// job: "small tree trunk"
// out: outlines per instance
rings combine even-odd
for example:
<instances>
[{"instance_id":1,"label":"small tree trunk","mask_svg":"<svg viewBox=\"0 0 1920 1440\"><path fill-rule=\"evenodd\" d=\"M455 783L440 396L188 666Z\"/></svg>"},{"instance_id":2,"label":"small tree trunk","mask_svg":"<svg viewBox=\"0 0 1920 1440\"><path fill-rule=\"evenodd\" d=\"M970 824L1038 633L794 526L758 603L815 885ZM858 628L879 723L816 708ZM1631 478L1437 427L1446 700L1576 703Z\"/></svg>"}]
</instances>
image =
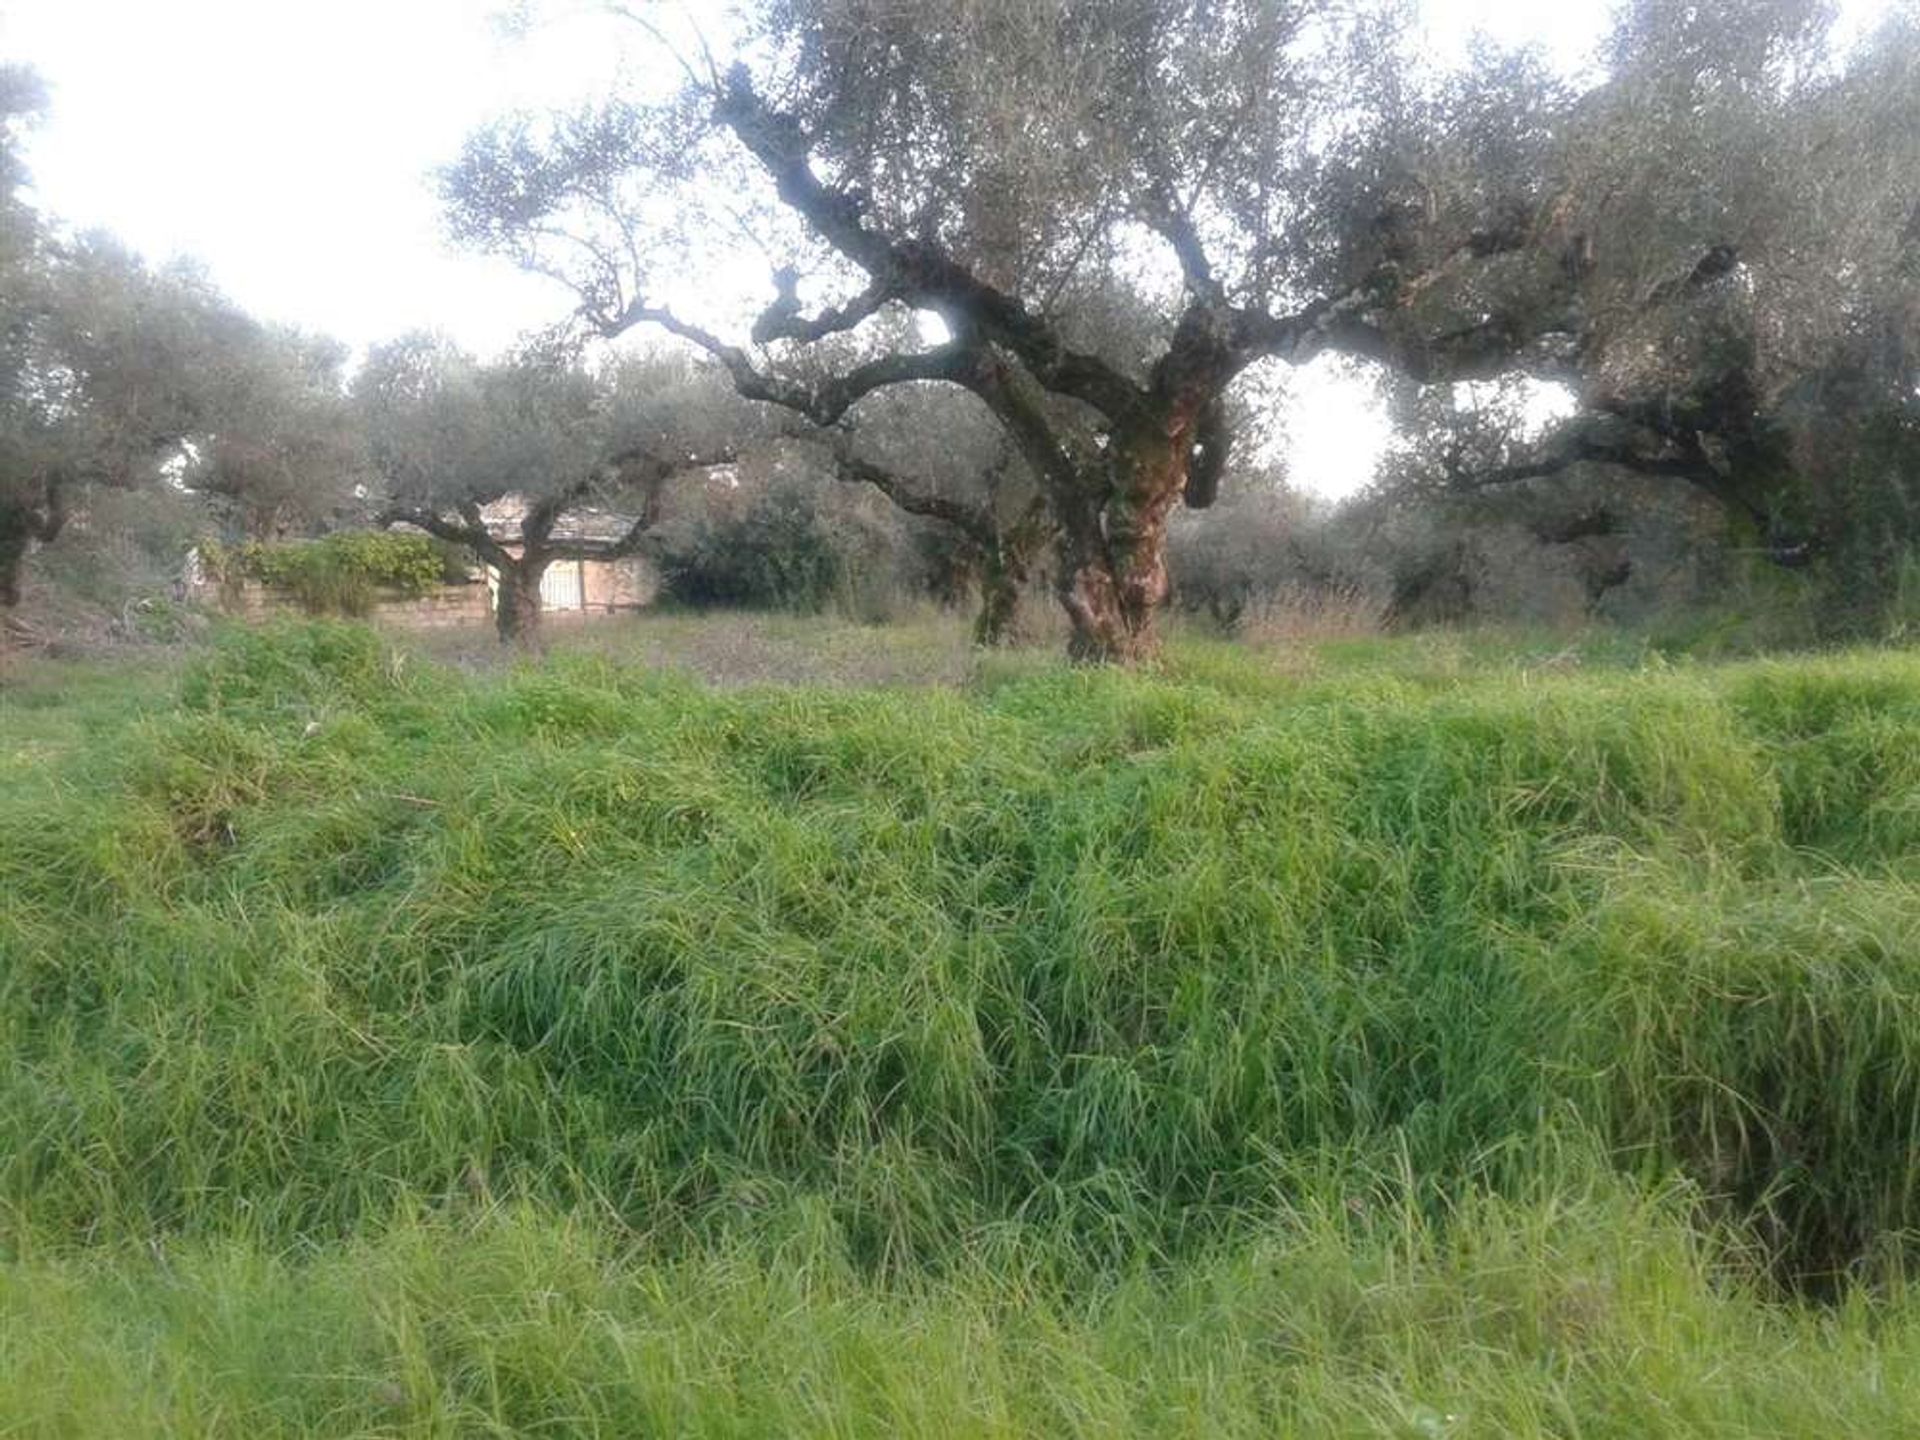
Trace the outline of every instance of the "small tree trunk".
<instances>
[{"instance_id":1,"label":"small tree trunk","mask_svg":"<svg viewBox=\"0 0 1920 1440\"><path fill-rule=\"evenodd\" d=\"M522 560L514 565L497 565L498 587L495 618L498 636L502 644L528 649L537 649L541 642L541 580L547 565L544 560Z\"/></svg>"},{"instance_id":2,"label":"small tree trunk","mask_svg":"<svg viewBox=\"0 0 1920 1440\"><path fill-rule=\"evenodd\" d=\"M0 607L11 609L20 604L25 561L32 537L26 528L10 524L6 512L0 512Z\"/></svg>"},{"instance_id":3,"label":"small tree trunk","mask_svg":"<svg viewBox=\"0 0 1920 1440\"><path fill-rule=\"evenodd\" d=\"M61 533L69 514L67 491L57 478L40 484L40 498L36 501L17 499L0 503L0 606L10 610L18 605L22 597L25 561L36 543L49 544Z\"/></svg>"},{"instance_id":4,"label":"small tree trunk","mask_svg":"<svg viewBox=\"0 0 1920 1440\"><path fill-rule=\"evenodd\" d=\"M973 627L974 644L985 647L999 647L1011 643L1018 633L1021 581L1000 556L989 555L981 569L981 606Z\"/></svg>"}]
</instances>

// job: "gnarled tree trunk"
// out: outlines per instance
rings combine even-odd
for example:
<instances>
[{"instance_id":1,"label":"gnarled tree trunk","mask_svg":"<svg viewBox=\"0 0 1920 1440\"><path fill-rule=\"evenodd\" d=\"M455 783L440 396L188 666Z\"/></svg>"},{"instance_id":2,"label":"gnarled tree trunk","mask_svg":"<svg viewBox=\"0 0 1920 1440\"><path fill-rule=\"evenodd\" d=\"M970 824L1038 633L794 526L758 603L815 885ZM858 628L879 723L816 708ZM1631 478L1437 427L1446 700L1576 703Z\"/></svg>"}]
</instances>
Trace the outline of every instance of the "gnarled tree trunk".
<instances>
[{"instance_id":1,"label":"gnarled tree trunk","mask_svg":"<svg viewBox=\"0 0 1920 1440\"><path fill-rule=\"evenodd\" d=\"M1054 498L1060 511L1060 596L1071 625L1070 656L1077 662L1133 664L1154 659L1159 651L1158 616L1171 591L1166 562L1167 529L1172 512L1187 489L1193 448L1193 406L1183 406L1131 426L1111 438L1106 475L1088 478L1075 495Z\"/></svg>"},{"instance_id":2,"label":"gnarled tree trunk","mask_svg":"<svg viewBox=\"0 0 1920 1440\"><path fill-rule=\"evenodd\" d=\"M1020 638L1023 595L1032 577L1035 562L1056 530L1044 498L1037 498L1011 524L992 523L990 543L980 547L981 608L974 625L975 644L990 647L1009 644Z\"/></svg>"},{"instance_id":3,"label":"gnarled tree trunk","mask_svg":"<svg viewBox=\"0 0 1920 1440\"><path fill-rule=\"evenodd\" d=\"M1129 663L1150 656L1158 649L1152 613L1129 615L1104 531L1096 509L1090 522L1084 517L1062 528L1059 594L1070 623L1069 657L1079 663Z\"/></svg>"},{"instance_id":4,"label":"gnarled tree trunk","mask_svg":"<svg viewBox=\"0 0 1920 1440\"><path fill-rule=\"evenodd\" d=\"M35 545L51 543L62 530L68 515L67 493L59 478L39 483L39 499L0 500L0 607L11 609L18 605L22 597L25 561Z\"/></svg>"}]
</instances>

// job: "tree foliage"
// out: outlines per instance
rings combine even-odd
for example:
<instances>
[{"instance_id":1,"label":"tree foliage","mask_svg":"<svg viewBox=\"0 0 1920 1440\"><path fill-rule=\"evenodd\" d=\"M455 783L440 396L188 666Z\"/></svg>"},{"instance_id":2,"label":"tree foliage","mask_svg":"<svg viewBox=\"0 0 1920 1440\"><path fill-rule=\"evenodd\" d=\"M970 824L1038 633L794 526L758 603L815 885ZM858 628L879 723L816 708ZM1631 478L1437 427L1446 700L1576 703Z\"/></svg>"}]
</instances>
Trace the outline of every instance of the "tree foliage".
<instances>
[{"instance_id":1,"label":"tree foliage","mask_svg":"<svg viewBox=\"0 0 1920 1440\"><path fill-rule=\"evenodd\" d=\"M1820 570L1840 625L1864 622L1893 592L1903 555L1920 535L1920 205L1911 178L1920 168L1920 26L1900 9L1848 52L1832 49L1825 7L1791 0L1760 0L1726 11L1646 1L1623 10L1609 46L1610 78L1571 107L1561 125L1559 207L1578 235L1580 325L1561 372L1579 400L1575 414L1543 435L1443 402L1407 431L1431 453L1418 482L1474 492L1603 464L1683 482L1713 499L1751 543L1785 564Z\"/></svg>"},{"instance_id":2,"label":"tree foliage","mask_svg":"<svg viewBox=\"0 0 1920 1440\"><path fill-rule=\"evenodd\" d=\"M1401 133L1406 52L1398 7L1273 0L1253 4L964 0L937 12L820 0L785 0L760 7L733 63L687 64L687 89L663 104L618 100L544 126L514 120L475 138L445 184L455 234L570 281L588 321L606 335L657 324L720 359L742 394L838 426L869 396L894 385L935 381L968 389L993 412L1043 489L1059 545L1058 586L1083 657L1127 659L1152 652L1154 612L1168 591L1162 550L1171 507L1210 502L1231 441L1225 392L1251 364L1349 347L1440 375L1503 359L1564 319L1540 292L1560 290L1564 266L1515 215L1515 196L1468 189L1423 218L1423 247L1352 244L1351 226L1331 222L1360 191L1365 159ZM730 212L774 259L773 296L742 347L666 302L686 279L647 237L651 218L673 208L678 232L718 237ZM1482 91L1459 82L1423 98L1423 124L1450 144L1462 174L1489 144L1474 126ZM951 338L914 345L899 326L866 323L913 309L937 313ZM1516 291L1479 285L1469 262L1500 257L1537 282ZM1475 318L1438 328L1416 301L1444 294ZM821 342L853 354L829 370L817 363Z\"/></svg>"},{"instance_id":3,"label":"tree foliage","mask_svg":"<svg viewBox=\"0 0 1920 1440\"><path fill-rule=\"evenodd\" d=\"M330 338L260 326L246 334L243 345L227 351L228 378L220 397L220 427L197 443L194 460L184 471L183 482L228 513L233 528L254 539L277 539L311 532L358 516L361 496L371 477L362 433L348 402L344 372L347 348Z\"/></svg>"},{"instance_id":4,"label":"tree foliage","mask_svg":"<svg viewBox=\"0 0 1920 1440\"><path fill-rule=\"evenodd\" d=\"M30 72L0 68L0 605L16 604L28 551L56 539L87 494L100 488L129 489L169 482L219 499L246 533L273 534L314 527L345 503L357 478L352 435L345 422L338 374L344 353L328 342L271 330L242 313L197 269L184 261L154 268L106 235L69 235L23 202L19 138L42 96Z\"/></svg>"},{"instance_id":5,"label":"tree foliage","mask_svg":"<svg viewBox=\"0 0 1920 1440\"><path fill-rule=\"evenodd\" d=\"M1403 6L1286 0L960 1L932 10L840 0L765 0L727 51L681 46L678 94L625 96L547 123L519 117L475 137L444 183L455 234L570 282L587 323L605 334L658 325L721 361L742 394L839 427L887 387L935 382L969 390L990 408L1036 478L1059 542L1058 583L1083 656L1127 658L1152 651L1152 614L1169 588L1162 554L1170 509L1212 501L1231 446L1228 395L1249 366L1342 349L1429 385L1524 372L1576 389L1582 412L1537 450L1510 446L1494 469L1541 474L1584 460L1628 465L1690 481L1757 528L1783 556L1833 548L1842 526L1809 498L1843 488L1801 457L1792 395L1836 376L1909 410L1911 350L1916 114L1913 22L1900 14L1850 54L1833 49L1825 7L1803 0L1742 0L1736 11L1648 0L1622 8L1595 84L1566 84L1528 55L1484 49L1463 69L1421 63ZM749 327L694 298L694 280L742 228L769 259L772 299ZM915 342L899 315L935 312L950 338Z\"/></svg>"},{"instance_id":6,"label":"tree foliage","mask_svg":"<svg viewBox=\"0 0 1920 1440\"><path fill-rule=\"evenodd\" d=\"M356 379L355 398L382 493L384 523L410 523L439 538L468 546L493 569L498 582L497 613L502 640L529 642L538 630L540 578L552 560L571 557L622 558L640 550L657 518L662 487L676 474L737 459L743 433L732 397L679 358L622 357L590 368L567 345L539 336L503 361L484 365L438 337L413 334L375 350ZM623 535L591 544L559 534L564 516L597 500L624 503L636 511ZM503 539L487 522L482 507L510 497L524 500L515 537Z\"/></svg>"}]
</instances>

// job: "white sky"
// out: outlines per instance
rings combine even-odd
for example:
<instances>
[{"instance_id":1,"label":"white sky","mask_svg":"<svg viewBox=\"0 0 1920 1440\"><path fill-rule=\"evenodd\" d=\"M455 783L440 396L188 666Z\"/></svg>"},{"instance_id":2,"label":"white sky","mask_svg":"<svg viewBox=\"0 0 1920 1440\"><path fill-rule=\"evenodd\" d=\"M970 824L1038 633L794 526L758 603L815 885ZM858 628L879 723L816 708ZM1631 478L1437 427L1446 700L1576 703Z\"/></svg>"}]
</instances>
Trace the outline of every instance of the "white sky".
<instances>
[{"instance_id":1,"label":"white sky","mask_svg":"<svg viewBox=\"0 0 1920 1440\"><path fill-rule=\"evenodd\" d=\"M223 289L259 316L335 335L358 347L415 328L438 328L480 352L496 352L521 330L556 320L570 307L567 293L502 261L457 254L443 241L429 172L455 155L465 133L501 110L559 105L605 92L619 75L622 33L585 20L512 41L490 24L500 0L0 0L0 56L33 65L52 89L51 113L29 142L28 157L42 208L70 225L108 228L155 261L183 252L200 258ZM1385 433L1369 393L1327 364L1300 376L1292 418L1295 481L1332 495L1351 491L1368 478ZM1563 65L1576 65L1604 24L1607 0L1424 0L1429 39L1442 54L1461 54L1474 28L1543 44ZM1887 0L1844 0L1850 16L1878 10Z\"/></svg>"}]
</instances>

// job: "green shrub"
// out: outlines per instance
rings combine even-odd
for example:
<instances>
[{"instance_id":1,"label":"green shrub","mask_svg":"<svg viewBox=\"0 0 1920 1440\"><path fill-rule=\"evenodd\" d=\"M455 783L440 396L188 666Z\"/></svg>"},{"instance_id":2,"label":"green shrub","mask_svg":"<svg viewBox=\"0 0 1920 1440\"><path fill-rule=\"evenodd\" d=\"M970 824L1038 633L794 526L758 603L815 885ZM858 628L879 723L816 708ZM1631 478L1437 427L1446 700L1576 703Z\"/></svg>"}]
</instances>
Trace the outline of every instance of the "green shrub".
<instances>
[{"instance_id":1,"label":"green shrub","mask_svg":"<svg viewBox=\"0 0 1920 1440\"><path fill-rule=\"evenodd\" d=\"M459 547L422 536L376 531L349 531L312 541L273 544L252 540L232 549L215 540L199 547L209 575L225 585L249 579L290 592L308 614L364 616L382 590L417 597L442 584L466 579L466 555Z\"/></svg>"},{"instance_id":2,"label":"green shrub","mask_svg":"<svg viewBox=\"0 0 1920 1440\"><path fill-rule=\"evenodd\" d=\"M829 518L813 493L798 484L776 484L761 494L738 516L703 518L665 548L659 557L666 594L680 603L695 606L726 606L820 612L848 592L864 555L858 538Z\"/></svg>"},{"instance_id":3,"label":"green shrub","mask_svg":"<svg viewBox=\"0 0 1920 1440\"><path fill-rule=\"evenodd\" d=\"M212 645L189 666L181 684L181 701L188 710L209 712L238 711L254 714L291 709L363 704L393 692L402 663L375 632L366 626L342 623L283 621L260 627L223 627Z\"/></svg>"}]
</instances>

